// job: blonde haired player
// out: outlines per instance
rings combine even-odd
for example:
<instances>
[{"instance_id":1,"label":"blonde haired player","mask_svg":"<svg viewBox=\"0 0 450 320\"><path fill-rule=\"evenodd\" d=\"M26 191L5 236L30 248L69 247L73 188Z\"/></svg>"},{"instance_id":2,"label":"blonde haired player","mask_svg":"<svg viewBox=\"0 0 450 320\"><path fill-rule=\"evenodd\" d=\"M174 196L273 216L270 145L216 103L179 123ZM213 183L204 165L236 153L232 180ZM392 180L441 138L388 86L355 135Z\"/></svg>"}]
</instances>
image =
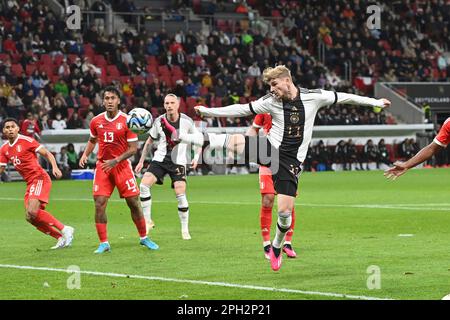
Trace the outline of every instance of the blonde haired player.
<instances>
[{"instance_id":1,"label":"blonde haired player","mask_svg":"<svg viewBox=\"0 0 450 320\"><path fill-rule=\"evenodd\" d=\"M265 137L255 136L251 137L240 134L207 134L201 139L189 134L178 134L175 128L166 123L167 128L171 131L174 140L185 143L191 143L208 146L213 149L222 148L240 154L244 154L246 162L255 162L261 165L270 166L275 189L277 193L278 217L276 232L269 252L271 268L275 271L280 269L282 260L281 249L286 232L290 229L298 183L298 178L301 171L301 165L305 158L311 138L316 114L321 107L337 104L350 104L371 107L388 107L391 102L386 99L377 99L350 94L319 89L311 90L299 87L294 83L289 70L283 65L268 68L263 71L263 81L270 86L270 93L255 101L245 104L236 104L220 108L208 108L204 106L194 107L201 116L224 117L244 117L254 114L269 113L272 117L272 127Z\"/></svg>"}]
</instances>

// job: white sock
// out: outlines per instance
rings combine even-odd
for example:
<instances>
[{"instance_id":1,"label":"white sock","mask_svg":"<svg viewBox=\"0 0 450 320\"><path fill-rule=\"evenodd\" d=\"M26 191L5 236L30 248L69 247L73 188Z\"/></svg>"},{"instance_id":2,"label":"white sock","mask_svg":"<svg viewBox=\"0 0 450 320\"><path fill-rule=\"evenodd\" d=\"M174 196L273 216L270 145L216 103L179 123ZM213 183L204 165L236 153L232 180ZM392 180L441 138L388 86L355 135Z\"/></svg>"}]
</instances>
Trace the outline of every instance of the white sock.
<instances>
[{"instance_id":1,"label":"white sock","mask_svg":"<svg viewBox=\"0 0 450 320\"><path fill-rule=\"evenodd\" d=\"M272 243L272 246L276 248L281 248L286 232L288 231L291 225L292 221L292 217L291 212L279 212L275 237Z\"/></svg>"},{"instance_id":2,"label":"white sock","mask_svg":"<svg viewBox=\"0 0 450 320\"><path fill-rule=\"evenodd\" d=\"M146 222L147 224L150 223L151 219L151 207L152 203L151 196L150 188L144 184L140 183L140 195L141 205L143 210L143 214Z\"/></svg>"},{"instance_id":3,"label":"white sock","mask_svg":"<svg viewBox=\"0 0 450 320\"><path fill-rule=\"evenodd\" d=\"M267 247L266 246L271 244L271 242L269 241L264 241L263 243L263 247Z\"/></svg>"},{"instance_id":4,"label":"white sock","mask_svg":"<svg viewBox=\"0 0 450 320\"><path fill-rule=\"evenodd\" d=\"M189 214L189 209L187 199L185 194L179 194L181 195L177 195L178 207L178 213L180 220L182 231L183 232L188 232Z\"/></svg>"}]
</instances>

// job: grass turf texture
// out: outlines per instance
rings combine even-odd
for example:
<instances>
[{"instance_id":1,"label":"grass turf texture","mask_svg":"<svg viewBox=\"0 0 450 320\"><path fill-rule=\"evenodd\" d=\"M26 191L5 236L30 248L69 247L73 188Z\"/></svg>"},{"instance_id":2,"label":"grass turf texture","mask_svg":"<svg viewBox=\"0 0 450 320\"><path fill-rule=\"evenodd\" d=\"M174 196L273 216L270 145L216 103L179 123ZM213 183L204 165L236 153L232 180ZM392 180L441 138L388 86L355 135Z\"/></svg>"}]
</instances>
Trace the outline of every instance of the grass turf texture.
<instances>
[{"instance_id":1,"label":"grass turf texture","mask_svg":"<svg viewBox=\"0 0 450 320\"><path fill-rule=\"evenodd\" d=\"M281 270L276 273L270 270L269 262L264 259L259 226L260 199L257 175L189 177L187 194L190 205L190 228L192 240L182 241L176 201L168 179L165 185L152 187L153 214L156 225L150 237L161 246L159 251L150 251L138 245L138 235L125 203L114 194L108 206L108 229L112 252L101 255L92 254L98 244L94 223L94 210L90 181L54 181L48 211L64 222L77 228L72 248L54 251L48 249L56 242L51 238L43 235L25 221L22 198L25 190L25 183L0 184L1 213L0 236L0 264L67 269L71 265L79 266L81 270L250 285L257 286L397 299L439 299L450 292L450 184L450 171L445 169L413 170L394 182L385 180L381 171L373 172L302 173L296 208L297 222L293 243L298 255L297 259L284 259ZM243 288L216 287L207 285L89 275L81 274L81 290L70 290L65 286L70 273L0 268L0 299L306 299L335 299L331 297L296 293L261 291ZM381 271L381 290L367 289L368 266L377 265ZM400 234L413 234L407 238Z\"/></svg>"}]
</instances>

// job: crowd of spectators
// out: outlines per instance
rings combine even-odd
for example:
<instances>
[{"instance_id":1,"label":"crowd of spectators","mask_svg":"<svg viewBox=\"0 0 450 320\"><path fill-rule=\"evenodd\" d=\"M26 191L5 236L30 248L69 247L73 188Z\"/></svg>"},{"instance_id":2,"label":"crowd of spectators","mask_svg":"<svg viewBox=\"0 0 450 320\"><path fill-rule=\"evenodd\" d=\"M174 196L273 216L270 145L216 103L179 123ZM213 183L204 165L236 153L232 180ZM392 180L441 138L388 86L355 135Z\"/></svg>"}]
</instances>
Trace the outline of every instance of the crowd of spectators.
<instances>
[{"instance_id":1,"label":"crowd of spectators","mask_svg":"<svg viewBox=\"0 0 450 320\"><path fill-rule=\"evenodd\" d=\"M113 83L123 91L122 111L137 105L150 109L155 116L163 112L163 96L169 92L174 92L183 99L183 111L194 117L192 105L203 104L213 107L235 103L245 103L265 94L268 89L259 78L264 67L285 63L291 70L296 82L305 87L360 93L353 85L342 80L335 69L331 69L315 59L315 51L308 49L308 37L299 39L297 34L288 43L284 38L267 33L263 36L262 28L243 29L231 34L217 28L208 35L180 31L170 37L164 29L159 32L149 33L145 31L135 34L127 29L119 35L106 35L104 26L94 24L81 31L67 29L64 21L57 17L40 1L24 0L20 1L3 1L0 20L0 117L11 116L24 120L28 112L32 113L41 129L86 128L91 118L102 111L100 93L105 84ZM362 108L329 108L322 111L316 124L394 123L393 119L383 112L377 115ZM224 119L220 121L214 120L209 125L234 126L248 126L252 119ZM301 32L320 32L307 24ZM306 7L296 9L304 16L310 2L306 0ZM132 1L116 1L115 5L132 5ZM161 65L169 72L170 76L160 70ZM289 31L284 26L276 32ZM92 6L99 6L96 0ZM178 77L173 76L176 71Z\"/></svg>"}]
</instances>

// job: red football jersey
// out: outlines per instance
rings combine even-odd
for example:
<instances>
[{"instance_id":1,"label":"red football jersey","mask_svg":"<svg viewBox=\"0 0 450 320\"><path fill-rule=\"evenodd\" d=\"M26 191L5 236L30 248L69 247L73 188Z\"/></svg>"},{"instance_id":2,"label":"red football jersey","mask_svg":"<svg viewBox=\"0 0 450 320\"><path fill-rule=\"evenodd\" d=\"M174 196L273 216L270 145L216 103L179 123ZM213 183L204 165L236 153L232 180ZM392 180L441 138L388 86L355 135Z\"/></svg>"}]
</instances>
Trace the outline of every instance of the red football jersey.
<instances>
[{"instance_id":1,"label":"red football jersey","mask_svg":"<svg viewBox=\"0 0 450 320\"><path fill-rule=\"evenodd\" d=\"M272 126L272 118L270 114L257 114L254 119L253 124L253 126L259 130L259 129L263 128L264 132L267 134L270 130Z\"/></svg>"},{"instance_id":2,"label":"red football jersey","mask_svg":"<svg viewBox=\"0 0 450 320\"><path fill-rule=\"evenodd\" d=\"M450 142L450 118L447 118L447 119L442 126L437 136L435 137L434 142L443 147L446 147Z\"/></svg>"},{"instance_id":3,"label":"red football jersey","mask_svg":"<svg viewBox=\"0 0 450 320\"><path fill-rule=\"evenodd\" d=\"M0 165L5 166L9 162L13 164L15 168L26 181L29 182L33 181L34 179L43 175L47 175L46 171L40 166L36 153L42 146L35 140L29 137L19 134L17 139L11 144L7 141L0 149Z\"/></svg>"},{"instance_id":4,"label":"red football jersey","mask_svg":"<svg viewBox=\"0 0 450 320\"><path fill-rule=\"evenodd\" d=\"M126 121L126 114L119 111L119 112L114 119L109 119L106 112L101 113L92 119L90 125L90 133L91 137L96 138L99 144L99 149L97 157L98 161L109 160L116 158L128 150L128 142L138 141L137 134L133 133L127 126Z\"/></svg>"}]
</instances>

